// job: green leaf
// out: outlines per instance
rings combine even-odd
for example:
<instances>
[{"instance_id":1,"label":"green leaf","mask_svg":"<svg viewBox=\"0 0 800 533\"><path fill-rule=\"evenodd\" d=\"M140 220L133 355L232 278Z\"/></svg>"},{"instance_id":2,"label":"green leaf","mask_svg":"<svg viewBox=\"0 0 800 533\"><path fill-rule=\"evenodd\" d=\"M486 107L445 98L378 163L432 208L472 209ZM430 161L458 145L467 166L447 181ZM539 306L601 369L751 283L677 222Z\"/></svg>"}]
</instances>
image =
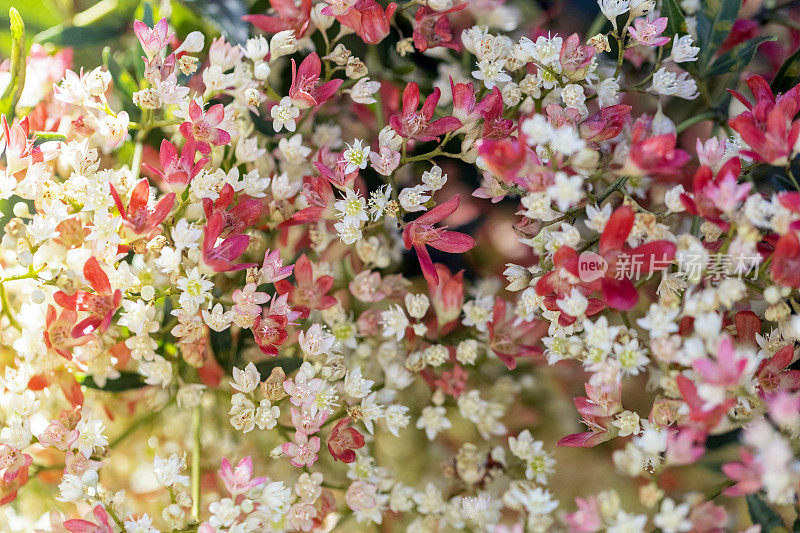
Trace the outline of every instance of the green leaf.
<instances>
[{"instance_id":1,"label":"green leaf","mask_svg":"<svg viewBox=\"0 0 800 533\"><path fill-rule=\"evenodd\" d=\"M118 92L124 108L131 118L139 117L140 113L139 109L133 104L132 97L134 93L138 90L138 85L135 79L128 71L123 69L115 59L109 46L105 46L102 51L102 57L104 65L110 74L114 83L114 90Z\"/></svg>"},{"instance_id":2,"label":"green leaf","mask_svg":"<svg viewBox=\"0 0 800 533\"><path fill-rule=\"evenodd\" d=\"M226 360L233 349L233 339L229 328L220 332L210 330L210 341L213 352L218 361Z\"/></svg>"},{"instance_id":3,"label":"green leaf","mask_svg":"<svg viewBox=\"0 0 800 533\"><path fill-rule=\"evenodd\" d=\"M185 5L211 22L228 41L233 44L242 44L248 39L248 24L241 18L247 14L247 10L242 0L184 0Z\"/></svg>"},{"instance_id":4,"label":"green leaf","mask_svg":"<svg viewBox=\"0 0 800 533\"><path fill-rule=\"evenodd\" d=\"M705 73L709 77L722 75L730 72L743 70L752 60L758 48L762 43L776 40L775 36L761 36L746 41L737 45L720 56L713 62Z\"/></svg>"},{"instance_id":5,"label":"green leaf","mask_svg":"<svg viewBox=\"0 0 800 533\"><path fill-rule=\"evenodd\" d=\"M774 93L783 93L790 89L799 81L800 75L800 46L798 49L786 59L779 69L772 82L771 87Z\"/></svg>"},{"instance_id":6,"label":"green leaf","mask_svg":"<svg viewBox=\"0 0 800 533\"><path fill-rule=\"evenodd\" d=\"M663 35L671 36L678 35L684 35L688 33L684 15L676 0L663 0L662 5L662 16L666 16L668 19L667 27Z\"/></svg>"},{"instance_id":7,"label":"green leaf","mask_svg":"<svg viewBox=\"0 0 800 533\"><path fill-rule=\"evenodd\" d=\"M741 0L704 0L701 4L701 9L697 16L697 31L700 50L698 61L700 70L710 63L711 59L731 32L741 5Z\"/></svg>"},{"instance_id":8,"label":"green leaf","mask_svg":"<svg viewBox=\"0 0 800 533\"><path fill-rule=\"evenodd\" d=\"M762 533L769 533L776 529L781 530L785 530L785 525L780 515L774 510L756 494L746 495L746 500L751 520L754 525L760 525Z\"/></svg>"},{"instance_id":9,"label":"green leaf","mask_svg":"<svg viewBox=\"0 0 800 533\"><path fill-rule=\"evenodd\" d=\"M121 392L141 388L147 386L142 376L138 373L123 371L118 379L108 379L103 387L99 386L94 380L92 376L88 375L78 381L88 388L96 389L111 392Z\"/></svg>"},{"instance_id":10,"label":"green leaf","mask_svg":"<svg viewBox=\"0 0 800 533\"><path fill-rule=\"evenodd\" d=\"M288 374L301 367L302 362L302 358L292 357L278 357L260 362L255 365L261 376L262 380L267 378L275 367L281 367L287 375Z\"/></svg>"},{"instance_id":11,"label":"green leaf","mask_svg":"<svg viewBox=\"0 0 800 533\"><path fill-rule=\"evenodd\" d=\"M8 85L3 93L0 97L0 114L4 114L9 122L14 119L16 105L23 90L25 81L26 63L25 25L18 11L13 6L9 10L10 25L12 38L11 65L10 71L11 77Z\"/></svg>"}]
</instances>

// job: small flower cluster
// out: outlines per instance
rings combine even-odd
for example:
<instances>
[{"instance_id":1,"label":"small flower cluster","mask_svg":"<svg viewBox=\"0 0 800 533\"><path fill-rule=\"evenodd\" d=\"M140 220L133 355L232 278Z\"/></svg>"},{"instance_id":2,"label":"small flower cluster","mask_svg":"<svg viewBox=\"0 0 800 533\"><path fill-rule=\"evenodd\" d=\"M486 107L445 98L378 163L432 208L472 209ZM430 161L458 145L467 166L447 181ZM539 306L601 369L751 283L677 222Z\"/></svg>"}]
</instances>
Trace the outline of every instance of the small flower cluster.
<instances>
[{"instance_id":1,"label":"small flower cluster","mask_svg":"<svg viewBox=\"0 0 800 533\"><path fill-rule=\"evenodd\" d=\"M223 533L380 530L433 531L707 532L782 528L800 502L800 294L800 88L791 78L800 62L764 29L797 40L800 11L793 3L770 7L740 1L601 0L591 36L559 32L555 8L528 25L529 3L498 0L272 0L268 11L227 22L254 31L186 31L186 5L145 3L124 41L135 54L104 49L102 66L73 65L72 49L37 44L25 49L21 16L11 8L13 57L0 68L0 136L0 400L0 528L4 531ZM732 72L742 75L752 97L738 90Z\"/></svg>"}]
</instances>

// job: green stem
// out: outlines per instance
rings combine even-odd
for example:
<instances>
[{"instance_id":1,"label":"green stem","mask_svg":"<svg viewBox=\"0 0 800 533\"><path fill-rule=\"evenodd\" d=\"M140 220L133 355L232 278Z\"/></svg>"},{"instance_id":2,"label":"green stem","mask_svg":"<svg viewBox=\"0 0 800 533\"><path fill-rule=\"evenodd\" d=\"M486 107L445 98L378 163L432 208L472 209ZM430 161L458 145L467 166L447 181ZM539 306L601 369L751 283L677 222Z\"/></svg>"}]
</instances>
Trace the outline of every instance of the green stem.
<instances>
[{"instance_id":1,"label":"green stem","mask_svg":"<svg viewBox=\"0 0 800 533\"><path fill-rule=\"evenodd\" d=\"M192 505L191 510L193 521L200 522L200 473L201 435L202 407L200 403L194 408L193 419L193 442L191 472L192 494Z\"/></svg>"}]
</instances>

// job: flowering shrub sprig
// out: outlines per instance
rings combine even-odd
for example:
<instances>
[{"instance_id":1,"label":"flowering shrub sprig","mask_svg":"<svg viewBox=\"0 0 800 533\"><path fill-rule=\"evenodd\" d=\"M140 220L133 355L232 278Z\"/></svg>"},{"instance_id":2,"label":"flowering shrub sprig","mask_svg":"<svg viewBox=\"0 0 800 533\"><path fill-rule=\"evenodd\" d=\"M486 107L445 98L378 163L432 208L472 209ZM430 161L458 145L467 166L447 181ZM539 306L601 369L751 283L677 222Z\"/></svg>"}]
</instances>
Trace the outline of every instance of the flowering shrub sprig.
<instances>
[{"instance_id":1,"label":"flowering shrub sprig","mask_svg":"<svg viewBox=\"0 0 800 533\"><path fill-rule=\"evenodd\" d=\"M800 334L800 118L800 54L777 41L800 43L800 12L794 2L655 0L598 0L599 13L588 34L562 32L558 9L500 0L274 0L232 20L195 20L198 29L186 27L186 6L176 2L143 3L117 47L104 50L102 65L75 63L72 48L53 45L59 27L38 35L28 48L23 19L11 8L11 57L0 69L2 242L0 248L0 530L73 532L442 531L782 531L800 522L800 366L795 357ZM230 29L247 27L253 36L242 40ZM74 16L73 31L91 17Z\"/></svg>"}]
</instances>

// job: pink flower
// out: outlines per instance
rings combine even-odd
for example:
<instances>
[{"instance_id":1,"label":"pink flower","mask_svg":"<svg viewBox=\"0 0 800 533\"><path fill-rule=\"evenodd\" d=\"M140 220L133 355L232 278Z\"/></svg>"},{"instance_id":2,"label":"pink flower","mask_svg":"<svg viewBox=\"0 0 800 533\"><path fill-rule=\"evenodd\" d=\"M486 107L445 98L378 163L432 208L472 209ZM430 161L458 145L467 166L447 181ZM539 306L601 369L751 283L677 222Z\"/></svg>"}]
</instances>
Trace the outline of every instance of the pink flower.
<instances>
[{"instance_id":1,"label":"pink flower","mask_svg":"<svg viewBox=\"0 0 800 533\"><path fill-rule=\"evenodd\" d=\"M587 499L579 498L575 500L578 509L576 512L567 514L565 517L570 533L593 533L599 531L603 528L603 521L599 506L596 497L591 497Z\"/></svg>"},{"instance_id":2,"label":"pink flower","mask_svg":"<svg viewBox=\"0 0 800 533\"><path fill-rule=\"evenodd\" d=\"M310 435L318 432L329 416L329 412L316 409L316 406L312 406L308 404L304 404L299 411L293 407L291 410L292 423L296 430L305 434Z\"/></svg>"},{"instance_id":3,"label":"pink flower","mask_svg":"<svg viewBox=\"0 0 800 533\"><path fill-rule=\"evenodd\" d=\"M399 115L395 114L390 117L390 125L401 137L423 141L434 140L439 136L459 129L462 125L461 121L452 116L444 117L437 120L432 120L436 106L440 98L441 92L437 87L432 94L427 97L421 109L418 110L420 95L419 88L416 83L410 82L404 90L402 100L402 111Z\"/></svg>"},{"instance_id":4,"label":"pink flower","mask_svg":"<svg viewBox=\"0 0 800 533\"><path fill-rule=\"evenodd\" d=\"M275 283L275 287L279 294L288 294L288 298L294 305L295 310L300 312L302 318L306 318L310 313L311 309L328 309L337 303L336 298L327 294L333 286L333 277L328 275L314 276L313 269L310 261L304 253L298 259L294 266L295 285L285 280L281 280Z\"/></svg>"},{"instance_id":5,"label":"pink flower","mask_svg":"<svg viewBox=\"0 0 800 533\"><path fill-rule=\"evenodd\" d=\"M233 262L244 253L250 240L247 235L239 234L227 237L220 244L216 244L223 230L223 215L218 211L214 211L206 224L202 246L201 262L204 267L215 272L234 271L249 268L257 264L251 263L234 264Z\"/></svg>"},{"instance_id":6,"label":"pink flower","mask_svg":"<svg viewBox=\"0 0 800 533\"><path fill-rule=\"evenodd\" d=\"M296 467L312 466L317 460L321 442L319 437L309 437L305 434L299 431L295 433L295 442L288 442L281 445L281 449L290 459L291 464Z\"/></svg>"},{"instance_id":7,"label":"pink flower","mask_svg":"<svg viewBox=\"0 0 800 533\"><path fill-rule=\"evenodd\" d=\"M301 0L298 6L293 0L271 0L270 5L276 11L276 16L270 16L257 14L243 16L243 20L250 22L263 31L269 33L276 33L290 29L295 31L295 37L299 39L303 36L309 24L312 0Z\"/></svg>"},{"instance_id":8,"label":"pink flower","mask_svg":"<svg viewBox=\"0 0 800 533\"><path fill-rule=\"evenodd\" d=\"M746 80L756 101L754 105L738 92L728 89L731 94L747 107L746 111L728 121L731 128L738 132L751 149L740 151L743 155L778 166L785 165L792 153L800 132L800 121L792 121L800 108L800 85L794 87L784 94L775 97L767 81L761 76L753 75Z\"/></svg>"},{"instance_id":9,"label":"pink flower","mask_svg":"<svg viewBox=\"0 0 800 533\"><path fill-rule=\"evenodd\" d=\"M562 70L570 72L576 72L589 66L595 53L595 47L588 45L582 45L580 36L576 33L574 33L563 41L559 56Z\"/></svg>"},{"instance_id":10,"label":"pink flower","mask_svg":"<svg viewBox=\"0 0 800 533\"><path fill-rule=\"evenodd\" d=\"M739 385L748 363L747 357L736 358L736 350L730 337L726 336L722 338L719 344L716 360L705 358L694 360L692 366L702 376L705 383L728 389L734 389Z\"/></svg>"},{"instance_id":11,"label":"pink flower","mask_svg":"<svg viewBox=\"0 0 800 533\"><path fill-rule=\"evenodd\" d=\"M671 41L670 37L664 36L658 37L663 33L666 28L668 21L667 17L660 17L653 20L645 18L640 18L635 21L633 26L628 28L630 34L641 44L647 46L661 46Z\"/></svg>"},{"instance_id":12,"label":"pink flower","mask_svg":"<svg viewBox=\"0 0 800 533\"><path fill-rule=\"evenodd\" d=\"M74 533L113 533L114 530L109 521L109 516L106 510L101 504L96 504L92 511L95 522L82 519L72 519L64 521L63 524L67 531Z\"/></svg>"},{"instance_id":13,"label":"pink flower","mask_svg":"<svg viewBox=\"0 0 800 533\"><path fill-rule=\"evenodd\" d=\"M741 162L739 158L732 158L722 166L715 177L708 166L701 166L694 175L693 182L693 195L681 194L681 201L688 212L703 217L719 226L722 230L727 231L730 225L727 221L723 221L721 217L725 207L730 212L737 203L745 199L749 192L750 184L745 184L738 188L737 180L741 170ZM736 196L736 203L733 203L728 194Z\"/></svg>"},{"instance_id":14,"label":"pink flower","mask_svg":"<svg viewBox=\"0 0 800 533\"><path fill-rule=\"evenodd\" d=\"M774 251L772 255L772 261L769 268L773 279L776 283L788 287L800 287L800 241L795 230L791 230L779 238L774 246Z\"/></svg>"},{"instance_id":15,"label":"pink flower","mask_svg":"<svg viewBox=\"0 0 800 533\"><path fill-rule=\"evenodd\" d=\"M432 209L406 225L402 235L406 249L414 248L417 254L424 277L431 286L439 284L439 278L426 246L430 246L439 250L450 253L463 253L474 247L475 241L467 234L434 227L434 225L453 214L459 206L460 196L456 194L448 201Z\"/></svg>"},{"instance_id":16,"label":"pink flower","mask_svg":"<svg viewBox=\"0 0 800 533\"><path fill-rule=\"evenodd\" d=\"M151 209L148 205L150 197L150 186L147 179L143 177L133 189L126 209L114 185L110 185L110 191L120 215L124 222L125 228L131 232L135 238L145 237L158 227L169 214L174 204L175 194L171 193L164 196Z\"/></svg>"},{"instance_id":17,"label":"pink flower","mask_svg":"<svg viewBox=\"0 0 800 533\"><path fill-rule=\"evenodd\" d=\"M601 108L597 113L590 116L581 122L579 126L581 137L589 141L599 142L612 139L621 133L626 123L631 110L631 106L621 104Z\"/></svg>"},{"instance_id":18,"label":"pink flower","mask_svg":"<svg viewBox=\"0 0 800 533\"><path fill-rule=\"evenodd\" d=\"M11 446L4 444L0 444L0 468L3 472L2 478L3 482L8 483L15 479L22 472L27 473L28 468L32 463L32 457Z\"/></svg>"},{"instance_id":19,"label":"pink flower","mask_svg":"<svg viewBox=\"0 0 800 533\"><path fill-rule=\"evenodd\" d=\"M145 23L139 20L134 21L134 32L138 39L147 57L151 58L159 53L170 41L175 33L168 33L168 24L166 18L161 18L151 30Z\"/></svg>"},{"instance_id":20,"label":"pink flower","mask_svg":"<svg viewBox=\"0 0 800 533\"><path fill-rule=\"evenodd\" d=\"M316 396L324 384L321 378L313 378L309 379L308 375L302 370L296 374L294 380L288 379L284 381L283 386L286 393L290 395L290 402L294 405L299 407L305 405L310 405L316 401Z\"/></svg>"},{"instance_id":21,"label":"pink flower","mask_svg":"<svg viewBox=\"0 0 800 533\"><path fill-rule=\"evenodd\" d=\"M286 331L288 320L287 316L282 314L271 314L265 309L263 314L256 317L251 328L253 333L254 338L262 353L273 357L278 355L278 351L277 347L283 344L288 338L288 334Z\"/></svg>"},{"instance_id":22,"label":"pink flower","mask_svg":"<svg viewBox=\"0 0 800 533\"><path fill-rule=\"evenodd\" d=\"M739 451L741 462L736 462L726 463L722 465L722 471L732 480L737 482L734 486L725 489L724 494L731 496L740 496L754 493L761 489L762 484L763 466L755 459L753 455L744 448L740 448Z\"/></svg>"},{"instance_id":23,"label":"pink flower","mask_svg":"<svg viewBox=\"0 0 800 533\"><path fill-rule=\"evenodd\" d=\"M668 133L652 136L652 119L648 117L640 117L634 125L628 161L624 170L633 175L649 175L666 179L672 179L680 177L685 173L685 165L692 159L687 152L677 148L677 135L673 133Z\"/></svg>"},{"instance_id":24,"label":"pink flower","mask_svg":"<svg viewBox=\"0 0 800 533\"><path fill-rule=\"evenodd\" d=\"M217 472L231 495L235 496L246 493L251 489L267 482L267 477L262 477L252 478L253 470L253 464L251 456L247 456L240 460L234 470L231 464L226 457L221 460L221 467Z\"/></svg>"},{"instance_id":25,"label":"pink flower","mask_svg":"<svg viewBox=\"0 0 800 533\"><path fill-rule=\"evenodd\" d=\"M381 175L387 176L391 175L394 170L399 166L401 155L399 152L393 150L386 146L380 146L380 152L371 151L369 155L370 161L373 169Z\"/></svg>"},{"instance_id":26,"label":"pink flower","mask_svg":"<svg viewBox=\"0 0 800 533\"><path fill-rule=\"evenodd\" d=\"M615 414L621 411L620 389L604 391L586 384L587 397L576 397L574 401L576 408L582 416L582 422L589 427L590 431L567 436L559 440L557 446L574 447L593 447L614 437L616 432L611 430Z\"/></svg>"},{"instance_id":27,"label":"pink flower","mask_svg":"<svg viewBox=\"0 0 800 533\"><path fill-rule=\"evenodd\" d=\"M780 392L800 390L800 370L791 370L787 367L793 362L794 356L794 345L789 345L779 350L771 357L763 360L760 364L755 376L758 382L761 395L768 398Z\"/></svg>"},{"instance_id":28,"label":"pink flower","mask_svg":"<svg viewBox=\"0 0 800 533\"><path fill-rule=\"evenodd\" d=\"M431 300L439 324L443 326L451 323L457 319L461 313L464 300L464 271L462 270L453 275L447 266L437 263L433 265L436 270L438 280L437 284L429 284L428 287Z\"/></svg>"},{"instance_id":29,"label":"pink flower","mask_svg":"<svg viewBox=\"0 0 800 533\"><path fill-rule=\"evenodd\" d=\"M180 125L179 130L183 137L194 142L197 148L202 154L207 155L211 153L211 144L218 146L231 143L231 135L226 131L217 127L224 119L224 107L221 103L213 106L204 114L201 106L192 100L189 106L189 118L192 120L184 122Z\"/></svg>"},{"instance_id":30,"label":"pink flower","mask_svg":"<svg viewBox=\"0 0 800 533\"><path fill-rule=\"evenodd\" d=\"M144 162L143 167L153 174L165 180L176 190L183 190L208 162L208 158L204 157L195 162L196 147L194 142L190 140L185 143L179 157L176 147L165 138L160 145L159 158L162 171Z\"/></svg>"},{"instance_id":31,"label":"pink flower","mask_svg":"<svg viewBox=\"0 0 800 533\"><path fill-rule=\"evenodd\" d=\"M732 406L736 403L735 399L729 398L725 400L720 404L709 408L706 401L699 396L696 385L688 378L684 374L679 374L676 379L677 386L683 398L689 409L689 413L688 417L690 421L698 424L703 427L708 431L713 430L719 423L722 418Z\"/></svg>"},{"instance_id":32,"label":"pink flower","mask_svg":"<svg viewBox=\"0 0 800 533\"><path fill-rule=\"evenodd\" d=\"M289 95L293 103L297 108L302 109L319 105L333 96L344 81L340 79L335 79L318 86L321 73L321 64L318 54L314 52L307 56L297 69L294 59L291 60L292 68L292 80Z\"/></svg>"},{"instance_id":33,"label":"pink flower","mask_svg":"<svg viewBox=\"0 0 800 533\"><path fill-rule=\"evenodd\" d=\"M417 11L414 18L413 41L416 48L419 52L424 52L430 48L441 47L451 48L456 51L461 51L462 44L454 37L447 14L459 11L467 7L467 3L462 3L451 8L445 11L436 11L427 6L421 6Z\"/></svg>"},{"instance_id":34,"label":"pink flower","mask_svg":"<svg viewBox=\"0 0 800 533\"><path fill-rule=\"evenodd\" d=\"M374 0L358 0L353 7L344 14L336 17L341 24L350 28L368 44L377 44L383 40L389 33L390 27L390 21L397 7L396 2L390 2L385 10Z\"/></svg>"},{"instance_id":35,"label":"pink flower","mask_svg":"<svg viewBox=\"0 0 800 533\"><path fill-rule=\"evenodd\" d=\"M260 305L269 301L269 297L266 293L256 291L257 285L254 283L247 283L243 289L235 289L232 295L232 299L235 304L233 308L237 313L244 315L252 315L261 313L261 309Z\"/></svg>"},{"instance_id":36,"label":"pink flower","mask_svg":"<svg viewBox=\"0 0 800 533\"><path fill-rule=\"evenodd\" d=\"M356 458L355 450L361 448L365 445L365 438L355 428L349 427L351 421L351 417L345 417L339 421L329 435L327 443L328 449L335 460L339 460L345 463L353 463Z\"/></svg>"},{"instance_id":37,"label":"pink flower","mask_svg":"<svg viewBox=\"0 0 800 533\"><path fill-rule=\"evenodd\" d=\"M263 265L260 270L261 280L262 283L273 283L286 278L291 275L294 265L284 266L282 258L280 256L280 251L267 249L265 253Z\"/></svg>"}]
</instances>

